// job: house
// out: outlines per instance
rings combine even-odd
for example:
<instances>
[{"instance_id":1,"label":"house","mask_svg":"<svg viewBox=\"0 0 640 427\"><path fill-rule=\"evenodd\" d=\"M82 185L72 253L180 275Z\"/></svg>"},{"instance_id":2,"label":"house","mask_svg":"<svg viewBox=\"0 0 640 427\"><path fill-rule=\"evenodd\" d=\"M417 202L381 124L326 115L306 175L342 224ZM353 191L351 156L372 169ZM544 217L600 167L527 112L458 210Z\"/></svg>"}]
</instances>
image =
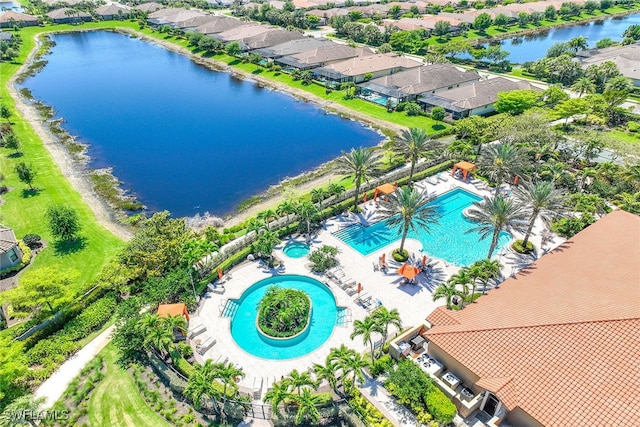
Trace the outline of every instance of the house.
<instances>
[{"instance_id":1,"label":"house","mask_svg":"<svg viewBox=\"0 0 640 427\"><path fill-rule=\"evenodd\" d=\"M149 3L145 3L134 6L132 8L140 11L150 13L155 12L162 9L165 9L166 7L158 3L154 2L147 2Z\"/></svg>"},{"instance_id":2,"label":"house","mask_svg":"<svg viewBox=\"0 0 640 427\"><path fill-rule=\"evenodd\" d=\"M355 48L345 45L333 43L332 45L328 45L315 48L311 50L292 55L284 56L275 60L275 62L284 67L292 69L293 68L302 70L306 70L328 65L342 61L346 59L362 56L373 55L374 53L370 48L366 47Z\"/></svg>"},{"instance_id":3,"label":"house","mask_svg":"<svg viewBox=\"0 0 640 427\"><path fill-rule=\"evenodd\" d=\"M66 8L57 9L50 12L46 14L52 21L52 22L60 24L67 23L72 23L87 22L92 20L92 16L89 14L83 11L65 7Z\"/></svg>"},{"instance_id":4,"label":"house","mask_svg":"<svg viewBox=\"0 0 640 427\"><path fill-rule=\"evenodd\" d=\"M419 96L427 93L432 94L438 93L472 83L480 80L479 74L475 71L462 71L450 64L431 64L388 75L358 84L361 89L361 94L365 99L372 94L376 100L384 99L384 106L388 98L395 104L401 102L414 100Z\"/></svg>"},{"instance_id":5,"label":"house","mask_svg":"<svg viewBox=\"0 0 640 427\"><path fill-rule=\"evenodd\" d=\"M355 57L323 67L314 70L314 75L317 79L325 81L331 81L336 83L347 82L359 83L370 78L375 78L422 66L422 63L394 53L386 53Z\"/></svg>"},{"instance_id":6,"label":"house","mask_svg":"<svg viewBox=\"0 0 640 427\"><path fill-rule=\"evenodd\" d=\"M16 25L21 27L30 26L34 26L39 24L38 18L34 16L10 10L0 13L0 28L11 28Z\"/></svg>"},{"instance_id":7,"label":"house","mask_svg":"<svg viewBox=\"0 0 640 427\"><path fill-rule=\"evenodd\" d=\"M164 25L168 25L176 28L179 23L198 16L202 16L207 15L203 12L182 8L167 8L158 10L149 14L147 22L150 26L157 27Z\"/></svg>"},{"instance_id":8,"label":"house","mask_svg":"<svg viewBox=\"0 0 640 427\"><path fill-rule=\"evenodd\" d=\"M479 409L487 425L494 426L503 421L514 426L555 426L572 427L613 425L620 426L638 425L640 420L640 275L637 264L640 259L640 217L618 210L607 215L525 269L462 310L454 311L439 307L426 318L430 328L421 335L426 341L428 369L439 364L441 369L433 369L435 382L454 402L463 416L471 410ZM476 402L477 409L461 403L466 400ZM403 350L410 344L406 339Z\"/></svg>"},{"instance_id":9,"label":"house","mask_svg":"<svg viewBox=\"0 0 640 427\"><path fill-rule=\"evenodd\" d=\"M335 43L330 40L323 38L304 37L264 48L258 49L254 51L265 58L272 59L279 58L288 55L292 55L311 50L319 47L328 46L335 46Z\"/></svg>"},{"instance_id":10,"label":"house","mask_svg":"<svg viewBox=\"0 0 640 427\"><path fill-rule=\"evenodd\" d=\"M192 29L218 20L220 17L215 15L209 14L203 14L205 15L200 15L189 18L176 23L176 27L182 29Z\"/></svg>"},{"instance_id":11,"label":"house","mask_svg":"<svg viewBox=\"0 0 640 427\"><path fill-rule=\"evenodd\" d=\"M622 75L632 80L634 87L640 87L640 41L636 43L624 46L618 46L601 49L592 49L580 52L578 53L583 69L591 65L599 65L605 62L610 61L616 64Z\"/></svg>"},{"instance_id":12,"label":"house","mask_svg":"<svg viewBox=\"0 0 640 427\"><path fill-rule=\"evenodd\" d=\"M0 31L0 41L9 42L13 39L13 34L8 32L2 31Z\"/></svg>"},{"instance_id":13,"label":"house","mask_svg":"<svg viewBox=\"0 0 640 427\"><path fill-rule=\"evenodd\" d=\"M418 102L426 108L431 108L435 106L441 106L456 119L467 117L474 115L483 115L488 114L494 111L493 104L497 101L499 93L515 90L541 90L525 81L512 81L502 77L497 77L486 80L479 81L472 84L450 89L439 93L423 95L418 98Z\"/></svg>"},{"instance_id":14,"label":"house","mask_svg":"<svg viewBox=\"0 0 640 427\"><path fill-rule=\"evenodd\" d=\"M190 30L201 33L207 35L223 33L223 32L243 26L252 25L251 23L239 20L234 18L223 16L215 16L216 20L211 20L205 24L200 25L194 28L185 28L185 30Z\"/></svg>"},{"instance_id":15,"label":"house","mask_svg":"<svg viewBox=\"0 0 640 427\"><path fill-rule=\"evenodd\" d=\"M0 227L0 270L12 267L21 263L23 255L22 251L21 251L14 233L12 229L5 227Z\"/></svg>"},{"instance_id":16,"label":"house","mask_svg":"<svg viewBox=\"0 0 640 427\"><path fill-rule=\"evenodd\" d=\"M300 32L274 28L262 33L249 37L241 39L240 41L243 51L252 51L256 49L267 48L271 46L278 45L283 43L307 38Z\"/></svg>"},{"instance_id":17,"label":"house","mask_svg":"<svg viewBox=\"0 0 640 427\"><path fill-rule=\"evenodd\" d=\"M42 0L43 3L46 4L51 7L56 8L65 7L63 6L73 7L78 5L81 3L87 3L91 5L95 5L95 2L83 0Z\"/></svg>"},{"instance_id":18,"label":"house","mask_svg":"<svg viewBox=\"0 0 640 427\"><path fill-rule=\"evenodd\" d=\"M224 31L211 36L215 38L224 43L227 43L240 40L258 35L273 29L274 28L269 26L258 24L251 23L249 24L236 27L226 31Z\"/></svg>"},{"instance_id":19,"label":"house","mask_svg":"<svg viewBox=\"0 0 640 427\"><path fill-rule=\"evenodd\" d=\"M120 20L128 18L130 16L131 10L124 6L112 3L113 4L104 5L96 8L95 12L98 16L104 20Z\"/></svg>"}]
</instances>

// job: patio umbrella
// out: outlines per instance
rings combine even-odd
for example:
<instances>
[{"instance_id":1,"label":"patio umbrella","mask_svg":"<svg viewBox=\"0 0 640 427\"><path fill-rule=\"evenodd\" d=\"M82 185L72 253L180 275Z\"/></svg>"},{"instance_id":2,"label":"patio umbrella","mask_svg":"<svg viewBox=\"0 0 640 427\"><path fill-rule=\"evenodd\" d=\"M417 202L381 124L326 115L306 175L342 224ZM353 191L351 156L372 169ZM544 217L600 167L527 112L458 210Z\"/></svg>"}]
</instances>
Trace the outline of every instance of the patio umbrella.
<instances>
[{"instance_id":1,"label":"patio umbrella","mask_svg":"<svg viewBox=\"0 0 640 427\"><path fill-rule=\"evenodd\" d=\"M422 261L422 267L423 269L426 265L427 257L428 256L424 255Z\"/></svg>"},{"instance_id":2,"label":"patio umbrella","mask_svg":"<svg viewBox=\"0 0 640 427\"><path fill-rule=\"evenodd\" d=\"M420 269L418 268L405 263L396 272L409 280L413 280L420 272Z\"/></svg>"},{"instance_id":3,"label":"patio umbrella","mask_svg":"<svg viewBox=\"0 0 640 427\"><path fill-rule=\"evenodd\" d=\"M381 264L385 265L383 264L385 264L386 253L383 253L381 257Z\"/></svg>"},{"instance_id":4,"label":"patio umbrella","mask_svg":"<svg viewBox=\"0 0 640 427\"><path fill-rule=\"evenodd\" d=\"M220 267L217 271L219 279L221 280L223 277L223 273Z\"/></svg>"},{"instance_id":5,"label":"patio umbrella","mask_svg":"<svg viewBox=\"0 0 640 427\"><path fill-rule=\"evenodd\" d=\"M363 202L366 202L367 200L367 193L365 192L363 196Z\"/></svg>"},{"instance_id":6,"label":"patio umbrella","mask_svg":"<svg viewBox=\"0 0 640 427\"><path fill-rule=\"evenodd\" d=\"M361 283L358 283L357 287L357 291L358 295L359 295L363 288Z\"/></svg>"}]
</instances>

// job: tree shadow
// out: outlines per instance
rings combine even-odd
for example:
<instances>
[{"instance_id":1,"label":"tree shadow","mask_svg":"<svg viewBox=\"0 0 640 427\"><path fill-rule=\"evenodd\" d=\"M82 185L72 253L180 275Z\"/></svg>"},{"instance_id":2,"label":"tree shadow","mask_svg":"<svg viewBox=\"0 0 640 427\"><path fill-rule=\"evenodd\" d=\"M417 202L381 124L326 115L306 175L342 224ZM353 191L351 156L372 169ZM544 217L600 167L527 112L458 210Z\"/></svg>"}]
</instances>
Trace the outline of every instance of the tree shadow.
<instances>
[{"instance_id":1,"label":"tree shadow","mask_svg":"<svg viewBox=\"0 0 640 427\"><path fill-rule=\"evenodd\" d=\"M443 124L435 124L431 126L432 129L437 131L442 130L446 128Z\"/></svg>"},{"instance_id":2,"label":"tree shadow","mask_svg":"<svg viewBox=\"0 0 640 427\"><path fill-rule=\"evenodd\" d=\"M41 189L39 188L27 188L22 190L22 197L24 198L28 198L36 196L41 192Z\"/></svg>"},{"instance_id":3,"label":"tree shadow","mask_svg":"<svg viewBox=\"0 0 640 427\"><path fill-rule=\"evenodd\" d=\"M23 153L18 151L19 152L16 152L12 153L7 156L9 158L19 158L23 156Z\"/></svg>"},{"instance_id":4,"label":"tree shadow","mask_svg":"<svg viewBox=\"0 0 640 427\"><path fill-rule=\"evenodd\" d=\"M256 75L259 74L263 73L264 71L264 69L260 69L262 68L258 69L257 69L252 72L252 74Z\"/></svg>"},{"instance_id":5,"label":"tree shadow","mask_svg":"<svg viewBox=\"0 0 640 427\"><path fill-rule=\"evenodd\" d=\"M80 236L72 240L60 240L56 241L53 245L54 249L56 255L62 256L67 255L78 252L82 250L86 247L87 243L86 237Z\"/></svg>"},{"instance_id":6,"label":"tree shadow","mask_svg":"<svg viewBox=\"0 0 640 427\"><path fill-rule=\"evenodd\" d=\"M242 61L238 59L235 59L230 62L229 61L229 65L234 66L240 64Z\"/></svg>"}]
</instances>

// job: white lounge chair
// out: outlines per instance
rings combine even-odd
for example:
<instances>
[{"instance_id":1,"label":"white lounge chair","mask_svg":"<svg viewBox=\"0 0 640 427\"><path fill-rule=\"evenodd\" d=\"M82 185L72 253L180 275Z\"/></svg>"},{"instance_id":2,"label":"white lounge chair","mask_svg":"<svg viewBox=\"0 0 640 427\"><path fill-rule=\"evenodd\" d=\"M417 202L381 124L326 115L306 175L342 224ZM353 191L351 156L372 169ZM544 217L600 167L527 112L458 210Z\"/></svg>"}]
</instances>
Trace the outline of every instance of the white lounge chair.
<instances>
[{"instance_id":1,"label":"white lounge chair","mask_svg":"<svg viewBox=\"0 0 640 427\"><path fill-rule=\"evenodd\" d=\"M449 175L442 172L438 172L440 173L436 174L436 178L441 181L445 182L448 180L449 176Z\"/></svg>"},{"instance_id":2,"label":"white lounge chair","mask_svg":"<svg viewBox=\"0 0 640 427\"><path fill-rule=\"evenodd\" d=\"M218 294L224 294L226 291L226 289L224 285L219 284L209 283L207 286L208 289L212 292Z\"/></svg>"},{"instance_id":3,"label":"white lounge chair","mask_svg":"<svg viewBox=\"0 0 640 427\"><path fill-rule=\"evenodd\" d=\"M191 330L189 331L188 336L191 339L196 336L206 331L206 326L202 324L196 326Z\"/></svg>"},{"instance_id":4,"label":"white lounge chair","mask_svg":"<svg viewBox=\"0 0 640 427\"><path fill-rule=\"evenodd\" d=\"M202 355L208 351L211 347L216 344L217 341L212 337L209 337L199 344L196 345L196 349L199 354Z\"/></svg>"},{"instance_id":5,"label":"white lounge chair","mask_svg":"<svg viewBox=\"0 0 640 427\"><path fill-rule=\"evenodd\" d=\"M428 177L426 180L429 184L436 185L437 185L439 180L438 180L436 176L430 176L432 177Z\"/></svg>"}]
</instances>

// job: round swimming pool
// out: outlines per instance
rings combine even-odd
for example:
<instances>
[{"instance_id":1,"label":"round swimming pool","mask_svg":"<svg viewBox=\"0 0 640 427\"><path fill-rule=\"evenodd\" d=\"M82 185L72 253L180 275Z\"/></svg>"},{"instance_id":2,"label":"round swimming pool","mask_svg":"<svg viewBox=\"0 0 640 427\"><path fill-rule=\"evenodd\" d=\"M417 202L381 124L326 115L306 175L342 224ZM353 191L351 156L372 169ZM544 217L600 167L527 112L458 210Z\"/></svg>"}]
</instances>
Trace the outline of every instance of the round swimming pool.
<instances>
[{"instance_id":1,"label":"round swimming pool","mask_svg":"<svg viewBox=\"0 0 640 427\"><path fill-rule=\"evenodd\" d=\"M315 350L325 343L331 335L336 324L337 313L338 309L332 292L322 283L309 277L297 275L283 275L265 279L255 283L244 292L240 299L231 302L237 304L237 309L231 320L231 334L236 343L245 351L260 358L275 360L284 360L303 356ZM312 312L309 326L305 332L289 340L277 340L269 339L257 331L256 320L259 303L269 287L275 285L285 288L302 290L312 299Z\"/></svg>"},{"instance_id":2,"label":"round swimming pool","mask_svg":"<svg viewBox=\"0 0 640 427\"><path fill-rule=\"evenodd\" d=\"M292 242L285 245L283 251L285 255L291 258L300 258L305 256L310 252L310 248L307 244L299 242Z\"/></svg>"}]
</instances>

